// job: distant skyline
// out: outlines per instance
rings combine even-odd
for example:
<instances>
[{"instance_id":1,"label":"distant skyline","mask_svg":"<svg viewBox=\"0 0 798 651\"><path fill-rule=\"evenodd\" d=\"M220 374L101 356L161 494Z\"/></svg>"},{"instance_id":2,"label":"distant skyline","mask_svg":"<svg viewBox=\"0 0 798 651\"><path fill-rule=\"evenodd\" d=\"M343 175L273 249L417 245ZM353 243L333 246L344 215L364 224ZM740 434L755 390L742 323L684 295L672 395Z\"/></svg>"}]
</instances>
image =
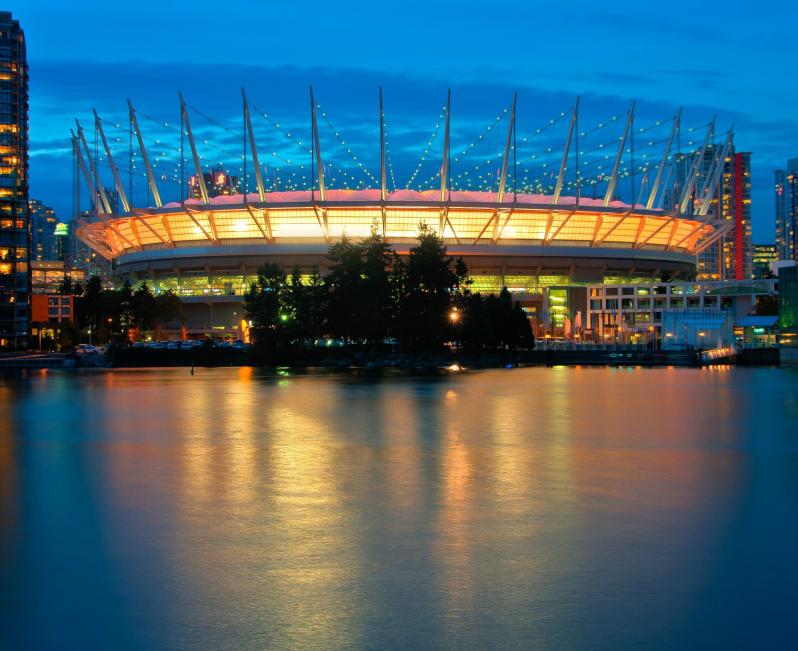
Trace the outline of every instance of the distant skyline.
<instances>
[{"instance_id":1,"label":"distant skyline","mask_svg":"<svg viewBox=\"0 0 798 651\"><path fill-rule=\"evenodd\" d=\"M120 121L117 155L127 151L126 96L143 112L165 121L178 122L176 91L183 90L189 103L224 125L230 132L208 130L209 141L236 149L235 133L240 121L239 86L245 85L254 103L297 133L307 132L307 86L312 83L335 125L366 163L374 161L377 86L383 85L395 165L406 179L425 147L449 87L453 88L453 150L466 145L509 104L513 91L519 91L519 133L532 132L541 120L569 109L576 94L581 94L586 124L624 113L633 97L639 101L638 125L669 117L683 104L685 125L705 124L716 112L720 134L734 122L737 150L753 152L753 235L756 242L773 240L773 171L798 154L798 78L789 52L798 18L796 6L779 7L778 18L756 6L736 7L724 2L670 3L666 13L646 5L616 3L605 9L588 2L570 2L567 9L536 3L508 3L499 9L477 2L402 3L390 6L350 2L345 8L312 1L297 5L257 7L235 0L221 4L197 0L188 6L146 1L130 5L104 5L78 0L67 6L49 2L20 2L11 10L26 32L31 83L31 196L55 207L61 219L71 216L72 171L69 132L76 116L89 128L93 106L109 124ZM329 133L321 148L345 163L347 154ZM169 130L159 135L150 124L141 126L156 138L168 140ZM434 173L434 151L424 171ZM213 162L213 149L205 149L205 163ZM196 119L198 131L214 126Z\"/></svg>"}]
</instances>

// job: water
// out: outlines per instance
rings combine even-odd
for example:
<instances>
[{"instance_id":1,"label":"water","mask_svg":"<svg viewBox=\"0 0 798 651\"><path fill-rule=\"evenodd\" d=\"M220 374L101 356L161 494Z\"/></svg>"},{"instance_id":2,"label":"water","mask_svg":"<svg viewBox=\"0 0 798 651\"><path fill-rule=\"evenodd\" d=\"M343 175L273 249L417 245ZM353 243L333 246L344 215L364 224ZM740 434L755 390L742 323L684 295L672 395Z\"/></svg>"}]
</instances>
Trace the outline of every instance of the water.
<instances>
[{"instance_id":1,"label":"water","mask_svg":"<svg viewBox=\"0 0 798 651\"><path fill-rule=\"evenodd\" d=\"M798 372L775 369L665 369L537 368L466 373L440 379L361 379L337 376L277 376L244 369L170 369L69 374L49 371L0 381L0 649L487 649L795 649L798 639Z\"/></svg>"}]
</instances>

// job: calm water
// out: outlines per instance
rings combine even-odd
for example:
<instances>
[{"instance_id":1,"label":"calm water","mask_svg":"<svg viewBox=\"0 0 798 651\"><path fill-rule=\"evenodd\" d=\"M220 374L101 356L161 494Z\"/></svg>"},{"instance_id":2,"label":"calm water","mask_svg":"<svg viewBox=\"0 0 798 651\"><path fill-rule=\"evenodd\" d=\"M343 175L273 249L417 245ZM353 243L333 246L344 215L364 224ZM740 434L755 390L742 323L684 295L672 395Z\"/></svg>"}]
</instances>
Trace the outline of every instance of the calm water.
<instances>
[{"instance_id":1,"label":"calm water","mask_svg":"<svg viewBox=\"0 0 798 651\"><path fill-rule=\"evenodd\" d=\"M0 649L380 649L440 648L629 649L796 649L798 641L798 372L774 369L624 369L535 368L467 373L435 380L270 375L249 369L121 371L80 374L42 373L0 381Z\"/></svg>"}]
</instances>

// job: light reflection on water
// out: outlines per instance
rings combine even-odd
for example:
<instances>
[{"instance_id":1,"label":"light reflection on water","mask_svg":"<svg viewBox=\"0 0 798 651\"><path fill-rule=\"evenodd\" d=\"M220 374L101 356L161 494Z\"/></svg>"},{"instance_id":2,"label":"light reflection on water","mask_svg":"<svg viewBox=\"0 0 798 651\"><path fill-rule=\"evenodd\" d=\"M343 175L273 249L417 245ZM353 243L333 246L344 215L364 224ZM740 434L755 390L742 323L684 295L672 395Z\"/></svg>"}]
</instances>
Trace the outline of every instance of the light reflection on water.
<instances>
[{"instance_id":1,"label":"light reflection on water","mask_svg":"<svg viewBox=\"0 0 798 651\"><path fill-rule=\"evenodd\" d=\"M367 380L338 376L271 375L252 369L121 371L80 374L38 373L0 381L0 648L319 648L792 648L798 643L798 426L798 373L775 369L602 369L561 367L474 372L444 378Z\"/></svg>"}]
</instances>

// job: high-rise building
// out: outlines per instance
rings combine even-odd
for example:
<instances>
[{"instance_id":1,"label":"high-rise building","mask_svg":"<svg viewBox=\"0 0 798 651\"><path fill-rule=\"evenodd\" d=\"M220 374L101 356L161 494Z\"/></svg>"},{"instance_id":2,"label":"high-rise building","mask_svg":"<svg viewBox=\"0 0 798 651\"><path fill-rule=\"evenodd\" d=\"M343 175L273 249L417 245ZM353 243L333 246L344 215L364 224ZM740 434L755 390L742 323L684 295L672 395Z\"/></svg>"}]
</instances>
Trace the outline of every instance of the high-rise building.
<instances>
[{"instance_id":1,"label":"high-rise building","mask_svg":"<svg viewBox=\"0 0 798 651\"><path fill-rule=\"evenodd\" d=\"M73 265L74 249L74 237L70 223L64 222L59 222L56 226L54 233L56 254L55 259L63 262L68 266Z\"/></svg>"},{"instance_id":2,"label":"high-rise building","mask_svg":"<svg viewBox=\"0 0 798 651\"><path fill-rule=\"evenodd\" d=\"M223 195L232 195L239 192L239 180L237 176L227 174L226 172L219 167L212 171L203 173L204 181L209 198ZM191 193L194 198L199 199L202 197L197 175L192 175L188 181Z\"/></svg>"},{"instance_id":3,"label":"high-rise building","mask_svg":"<svg viewBox=\"0 0 798 651\"><path fill-rule=\"evenodd\" d=\"M28 339L30 278L29 270L28 175L28 72L24 33L17 20L13 19L10 12L0 12L0 347L25 347Z\"/></svg>"},{"instance_id":4,"label":"high-rise building","mask_svg":"<svg viewBox=\"0 0 798 651\"><path fill-rule=\"evenodd\" d=\"M753 278L753 252L751 240L751 152L736 152L733 146L723 162L723 170L719 177L717 188L711 189L712 196L709 211L712 220L732 221L731 229L720 239L699 254L697 262L697 279L702 280L740 280ZM689 202L689 211L704 188L723 149L723 145L709 145L699 163L697 180ZM680 155L675 158L675 179L674 190L669 202L674 205L678 202L677 198L684 186L698 151L691 154Z\"/></svg>"},{"instance_id":5,"label":"high-rise building","mask_svg":"<svg viewBox=\"0 0 798 651\"><path fill-rule=\"evenodd\" d=\"M44 205L36 199L30 199L29 206L30 232L31 236L30 247L30 260L57 260L56 252L55 229L58 221L54 209Z\"/></svg>"},{"instance_id":6,"label":"high-rise building","mask_svg":"<svg viewBox=\"0 0 798 651\"><path fill-rule=\"evenodd\" d=\"M775 275L769 264L778 260L778 250L776 244L752 244L753 248L752 261L754 278L759 279L771 278Z\"/></svg>"},{"instance_id":7,"label":"high-rise building","mask_svg":"<svg viewBox=\"0 0 798 651\"><path fill-rule=\"evenodd\" d=\"M778 255L780 260L798 260L798 157L788 160L786 170L775 170L775 194L776 244L778 248Z\"/></svg>"},{"instance_id":8,"label":"high-rise building","mask_svg":"<svg viewBox=\"0 0 798 651\"><path fill-rule=\"evenodd\" d=\"M74 222L69 221L62 226L69 240L62 242L62 250L68 254L66 261L72 268L79 269L85 272L87 278L95 275L100 277L104 285L111 286L112 282L113 266L111 261L100 255L91 247L77 237L77 230L74 226ZM105 188L109 201L115 201L118 195L114 192L112 196L110 190ZM90 219L93 213L85 211L81 214L84 219Z\"/></svg>"}]
</instances>

